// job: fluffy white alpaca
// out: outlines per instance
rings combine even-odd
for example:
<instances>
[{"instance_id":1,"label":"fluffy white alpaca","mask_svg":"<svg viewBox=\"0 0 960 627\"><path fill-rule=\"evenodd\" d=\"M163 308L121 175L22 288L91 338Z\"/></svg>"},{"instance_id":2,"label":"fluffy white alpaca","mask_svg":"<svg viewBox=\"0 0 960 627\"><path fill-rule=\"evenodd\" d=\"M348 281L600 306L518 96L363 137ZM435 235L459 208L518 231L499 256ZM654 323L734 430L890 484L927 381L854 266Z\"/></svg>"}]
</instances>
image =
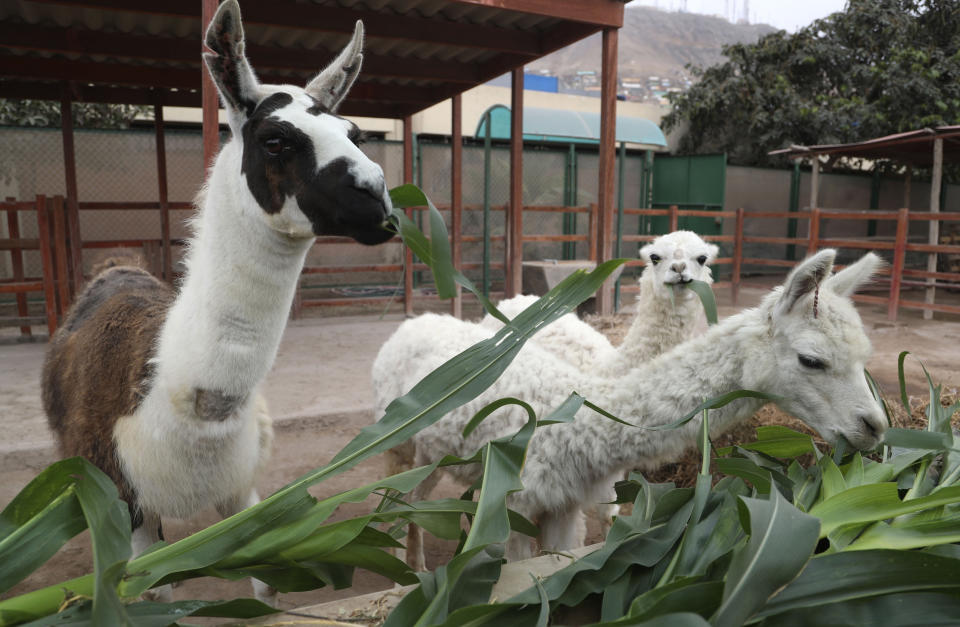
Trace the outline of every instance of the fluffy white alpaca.
<instances>
[{"instance_id":1,"label":"fluffy white alpaca","mask_svg":"<svg viewBox=\"0 0 960 627\"><path fill-rule=\"evenodd\" d=\"M681 230L660 236L642 248L639 253L646 265L639 279L641 290L634 307L635 313L630 329L619 346L612 345L607 337L572 313L563 316L540 331L528 341L554 354L582 371L612 376L624 372L664 352L706 330L707 325L701 301L687 286L693 279L712 283L712 273L709 265L718 255L718 246L705 242L694 232ZM620 507L610 503L615 497L612 484L602 500L585 509L585 513L600 524L600 533L605 536ZM523 295L501 301L497 308L511 319L535 302L539 296ZM480 322L482 327L495 332L504 325L500 320L488 314Z\"/></svg>"},{"instance_id":2,"label":"fluffy white alpaca","mask_svg":"<svg viewBox=\"0 0 960 627\"><path fill-rule=\"evenodd\" d=\"M526 420L524 412L508 407L488 417L464 440L460 430L479 409L495 399L510 396L526 400L541 415L554 408L574 389L626 421L649 427L671 423L695 408L700 401L741 388L779 396L778 404L833 442L843 437L860 450L876 447L887 427L884 415L868 388L862 369L872 349L849 295L868 280L881 261L872 254L830 277L835 251L825 250L802 262L757 308L749 309L711 328L708 332L622 374L607 377L580 371L534 344L519 353L505 373L487 391L391 451L392 471L429 463L447 454L471 455L486 441L515 432ZM540 544L546 550L566 550L578 544L577 521L582 508L602 498L613 479L629 468L651 468L675 458L697 440L698 418L675 430L651 431L600 419L585 408L572 422L536 429L521 477L526 488L509 496L508 506L541 526ZM378 417L392 399L408 391L421 378L459 352L490 336L486 330L448 316L428 314L404 322L381 349L373 366ZM740 399L710 414L711 434L717 435L752 415L763 403L755 399ZM424 568L420 530L412 525L407 540L408 559L414 568ZM529 539L513 533L507 547L508 558L517 559L531 555ZM444 469L462 481L473 482L481 468L471 465ZM409 497L414 502L428 494L436 479L436 473Z\"/></svg>"},{"instance_id":3,"label":"fluffy white alpaca","mask_svg":"<svg viewBox=\"0 0 960 627\"><path fill-rule=\"evenodd\" d=\"M712 274L709 265L717 256L718 246L704 242L695 232L676 231L660 236L642 248L640 254L646 264L639 280L641 290L634 308L635 316L627 335L619 346L613 346L606 337L572 313L563 316L537 333L529 342L552 352L577 368L603 374L623 372L683 342L706 329L706 322L701 302L694 292L686 287L693 279L712 283ZM524 295L501 301L497 307L511 320L540 297ZM480 322L481 326L494 332L504 326L500 320L488 314Z\"/></svg>"}]
</instances>

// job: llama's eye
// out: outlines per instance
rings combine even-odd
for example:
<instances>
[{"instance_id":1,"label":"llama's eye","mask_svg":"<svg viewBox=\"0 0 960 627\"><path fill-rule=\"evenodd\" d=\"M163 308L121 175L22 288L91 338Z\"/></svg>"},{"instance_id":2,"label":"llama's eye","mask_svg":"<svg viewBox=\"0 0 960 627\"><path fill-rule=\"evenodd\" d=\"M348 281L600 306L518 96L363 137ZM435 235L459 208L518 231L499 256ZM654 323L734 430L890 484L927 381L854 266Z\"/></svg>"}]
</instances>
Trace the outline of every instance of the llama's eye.
<instances>
[{"instance_id":1,"label":"llama's eye","mask_svg":"<svg viewBox=\"0 0 960 627\"><path fill-rule=\"evenodd\" d=\"M269 154L274 156L279 155L284 150L285 146L283 140L279 138L269 138L263 142L264 149Z\"/></svg>"},{"instance_id":2,"label":"llama's eye","mask_svg":"<svg viewBox=\"0 0 960 627\"><path fill-rule=\"evenodd\" d=\"M798 354L798 360L800 364L806 368L818 370L826 370L826 363L817 358L802 354Z\"/></svg>"},{"instance_id":3,"label":"llama's eye","mask_svg":"<svg viewBox=\"0 0 960 627\"><path fill-rule=\"evenodd\" d=\"M348 139L358 147L363 144L367 142L368 138L367 133L359 129L354 128L348 135Z\"/></svg>"},{"instance_id":4,"label":"llama's eye","mask_svg":"<svg viewBox=\"0 0 960 627\"><path fill-rule=\"evenodd\" d=\"M697 262L701 265L705 264L707 260L707 256L706 255L702 255L697 258Z\"/></svg>"},{"instance_id":5,"label":"llama's eye","mask_svg":"<svg viewBox=\"0 0 960 627\"><path fill-rule=\"evenodd\" d=\"M650 260L653 265L657 265L661 260L660 256L655 254L651 254L650 256Z\"/></svg>"}]
</instances>

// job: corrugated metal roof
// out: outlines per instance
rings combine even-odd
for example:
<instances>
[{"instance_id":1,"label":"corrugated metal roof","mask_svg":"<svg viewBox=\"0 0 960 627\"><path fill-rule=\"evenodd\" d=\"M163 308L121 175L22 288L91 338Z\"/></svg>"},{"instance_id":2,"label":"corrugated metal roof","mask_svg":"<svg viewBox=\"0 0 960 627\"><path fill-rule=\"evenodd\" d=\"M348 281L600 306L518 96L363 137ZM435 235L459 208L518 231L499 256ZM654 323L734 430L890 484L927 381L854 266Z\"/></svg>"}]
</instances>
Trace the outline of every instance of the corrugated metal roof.
<instances>
[{"instance_id":1,"label":"corrugated metal roof","mask_svg":"<svg viewBox=\"0 0 960 627\"><path fill-rule=\"evenodd\" d=\"M622 23L623 3L619 0L555 0L549 5L536 0L241 0L247 43L247 54L263 81L306 82L347 43L355 19L364 19L367 34L364 65L358 84L341 110L346 113L402 118L604 28ZM198 105L201 71L200 48L201 35L200 0L48 0L43 2L0 0L0 97L58 98L67 81L76 100Z\"/></svg>"},{"instance_id":2,"label":"corrugated metal roof","mask_svg":"<svg viewBox=\"0 0 960 627\"><path fill-rule=\"evenodd\" d=\"M600 113L532 107L523 107L523 135L525 140L570 142L579 143L598 143L600 136ZM662 130L650 120L636 117L617 116L616 125L616 141L666 148L666 140ZM510 109L504 105L495 105L488 110L491 118L491 137L497 139L510 139ZM475 137L484 137L486 130L486 111L479 119Z\"/></svg>"},{"instance_id":3,"label":"corrugated metal roof","mask_svg":"<svg viewBox=\"0 0 960 627\"><path fill-rule=\"evenodd\" d=\"M769 152L770 155L785 156L792 159L831 154L869 159L889 159L921 166L931 165L933 160L933 141L938 138L944 139L944 162L960 162L960 125L920 129L881 137L855 143L806 146L796 146Z\"/></svg>"}]
</instances>

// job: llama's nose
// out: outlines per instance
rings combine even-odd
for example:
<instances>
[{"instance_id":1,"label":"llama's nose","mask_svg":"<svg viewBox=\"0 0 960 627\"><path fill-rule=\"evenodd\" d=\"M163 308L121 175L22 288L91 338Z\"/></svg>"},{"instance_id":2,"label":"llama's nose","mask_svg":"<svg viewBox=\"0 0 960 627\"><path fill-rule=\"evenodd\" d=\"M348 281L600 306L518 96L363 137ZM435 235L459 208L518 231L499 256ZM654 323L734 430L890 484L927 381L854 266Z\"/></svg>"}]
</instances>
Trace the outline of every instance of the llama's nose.
<instances>
[{"instance_id":1,"label":"llama's nose","mask_svg":"<svg viewBox=\"0 0 960 627\"><path fill-rule=\"evenodd\" d=\"M679 274L685 270L686 266L686 261L679 261L681 262L676 262L671 265L671 269Z\"/></svg>"},{"instance_id":2,"label":"llama's nose","mask_svg":"<svg viewBox=\"0 0 960 627\"><path fill-rule=\"evenodd\" d=\"M864 433L868 436L873 438L878 441L882 440L887 428L886 420L879 414L875 412L865 412L858 417L863 426Z\"/></svg>"}]
</instances>

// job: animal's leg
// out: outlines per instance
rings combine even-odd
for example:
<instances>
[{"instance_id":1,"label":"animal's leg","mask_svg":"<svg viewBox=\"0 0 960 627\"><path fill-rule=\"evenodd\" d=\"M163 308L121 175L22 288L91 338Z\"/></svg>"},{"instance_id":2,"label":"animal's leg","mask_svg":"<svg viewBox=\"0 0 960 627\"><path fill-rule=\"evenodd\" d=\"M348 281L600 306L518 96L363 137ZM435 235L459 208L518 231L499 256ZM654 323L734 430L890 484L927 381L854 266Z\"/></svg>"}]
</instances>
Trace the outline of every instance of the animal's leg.
<instances>
[{"instance_id":1,"label":"animal's leg","mask_svg":"<svg viewBox=\"0 0 960 627\"><path fill-rule=\"evenodd\" d=\"M415 572L426 571L426 567L422 528L413 523L409 523L406 541L406 550L398 549L397 554L398 559L404 559ZM414 504L427 498L440 479L439 472L433 472L409 493L407 497L407 503Z\"/></svg>"},{"instance_id":2,"label":"animal's leg","mask_svg":"<svg viewBox=\"0 0 960 627\"><path fill-rule=\"evenodd\" d=\"M532 543L532 539L528 536L519 532L512 531L507 542L505 550L505 556L510 562L529 558L533 556Z\"/></svg>"},{"instance_id":3,"label":"animal's leg","mask_svg":"<svg viewBox=\"0 0 960 627\"><path fill-rule=\"evenodd\" d=\"M260 502L259 495L255 489L251 489L249 493L243 496L237 496L233 497L216 506L217 511L225 518L237 513ZM268 605L276 608L278 592L277 589L255 578L251 578L251 582L253 589L255 598Z\"/></svg>"},{"instance_id":4,"label":"animal's leg","mask_svg":"<svg viewBox=\"0 0 960 627\"><path fill-rule=\"evenodd\" d=\"M577 506L566 511L545 513L540 519L539 524L541 532L540 540L542 549L548 551L565 551L582 545L584 530L584 515Z\"/></svg>"},{"instance_id":5,"label":"animal's leg","mask_svg":"<svg viewBox=\"0 0 960 627\"><path fill-rule=\"evenodd\" d=\"M132 555L135 557L140 555L151 546L163 539L161 521L158 515L143 511L141 524L132 530L131 543ZM172 603L172 589L170 584L166 584L145 591L142 595L143 600L165 603Z\"/></svg>"}]
</instances>

